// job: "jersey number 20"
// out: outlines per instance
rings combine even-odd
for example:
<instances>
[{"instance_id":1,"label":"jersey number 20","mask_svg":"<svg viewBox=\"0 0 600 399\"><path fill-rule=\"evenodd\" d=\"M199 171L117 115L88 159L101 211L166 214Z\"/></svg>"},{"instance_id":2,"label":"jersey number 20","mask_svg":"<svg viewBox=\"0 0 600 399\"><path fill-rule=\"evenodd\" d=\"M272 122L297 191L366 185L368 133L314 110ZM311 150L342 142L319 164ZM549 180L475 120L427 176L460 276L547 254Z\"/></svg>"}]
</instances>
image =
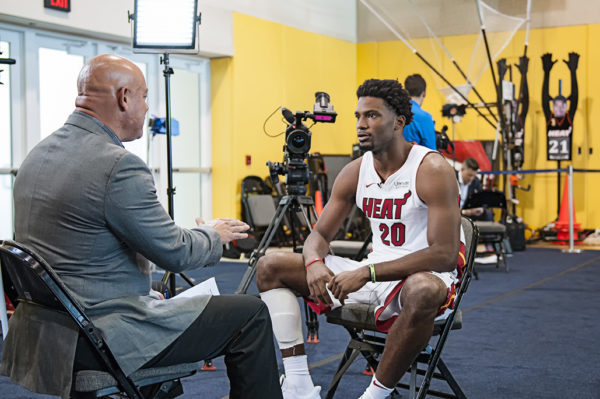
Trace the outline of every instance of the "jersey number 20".
<instances>
[{"instance_id":1,"label":"jersey number 20","mask_svg":"<svg viewBox=\"0 0 600 399\"><path fill-rule=\"evenodd\" d=\"M381 232L381 239L382 243L388 246L402 246L405 241L405 225L399 222L391 225L391 227L386 224L382 223L379 225L379 229Z\"/></svg>"}]
</instances>

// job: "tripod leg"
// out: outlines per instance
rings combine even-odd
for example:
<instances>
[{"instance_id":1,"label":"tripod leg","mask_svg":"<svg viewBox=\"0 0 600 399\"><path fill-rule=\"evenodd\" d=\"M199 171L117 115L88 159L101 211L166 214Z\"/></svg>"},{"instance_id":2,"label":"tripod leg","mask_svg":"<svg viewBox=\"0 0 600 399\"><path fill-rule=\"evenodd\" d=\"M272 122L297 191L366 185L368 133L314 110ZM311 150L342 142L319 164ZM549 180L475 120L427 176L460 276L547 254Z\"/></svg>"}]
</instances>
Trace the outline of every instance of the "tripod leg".
<instances>
[{"instance_id":1,"label":"tripod leg","mask_svg":"<svg viewBox=\"0 0 600 399\"><path fill-rule=\"evenodd\" d=\"M307 329L308 333L307 334L307 338L306 343L319 343L320 341L318 337L318 332L319 324L317 314L310 308L305 301L305 313Z\"/></svg>"},{"instance_id":2,"label":"tripod leg","mask_svg":"<svg viewBox=\"0 0 600 399\"><path fill-rule=\"evenodd\" d=\"M257 249L253 252L249 261L248 267L236 291L236 294L245 294L256 272L256 266L259 259L264 255L281 223L282 220L290 206L291 202L288 198L284 197L280 202L276 211L276 213L266 231Z\"/></svg>"}]
</instances>

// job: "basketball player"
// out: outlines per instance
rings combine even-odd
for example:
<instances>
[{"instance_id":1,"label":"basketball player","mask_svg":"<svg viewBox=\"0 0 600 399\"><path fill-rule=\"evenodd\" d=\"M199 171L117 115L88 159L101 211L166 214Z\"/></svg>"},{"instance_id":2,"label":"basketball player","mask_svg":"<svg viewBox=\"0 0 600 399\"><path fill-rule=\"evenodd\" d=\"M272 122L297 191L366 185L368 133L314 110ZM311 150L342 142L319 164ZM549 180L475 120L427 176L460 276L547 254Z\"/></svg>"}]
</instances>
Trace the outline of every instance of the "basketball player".
<instances>
[{"instance_id":1,"label":"basketball player","mask_svg":"<svg viewBox=\"0 0 600 399\"><path fill-rule=\"evenodd\" d=\"M389 336L376 373L361 398L377 399L387 397L414 359L430 340L436 317L445 317L453 308L454 287L465 259L458 202L458 187L453 170L438 152L407 142L403 137L403 128L412 118L410 96L398 81L370 79L364 82L357 90L358 104L355 112L358 141L365 154L347 165L338 175L329 199L313 231L306 240L302 254L274 252L260 259L257 271L257 282L261 297L269 309L276 338L282 354L286 377L282 387L284 398L319 398L320 387L315 387L309 374L303 341L300 311L295 292L302 294L318 313L350 302L375 303L377 327ZM352 209L355 203L369 219L373 235L373 251L365 261L359 262L328 255L329 244Z\"/></svg>"}]
</instances>

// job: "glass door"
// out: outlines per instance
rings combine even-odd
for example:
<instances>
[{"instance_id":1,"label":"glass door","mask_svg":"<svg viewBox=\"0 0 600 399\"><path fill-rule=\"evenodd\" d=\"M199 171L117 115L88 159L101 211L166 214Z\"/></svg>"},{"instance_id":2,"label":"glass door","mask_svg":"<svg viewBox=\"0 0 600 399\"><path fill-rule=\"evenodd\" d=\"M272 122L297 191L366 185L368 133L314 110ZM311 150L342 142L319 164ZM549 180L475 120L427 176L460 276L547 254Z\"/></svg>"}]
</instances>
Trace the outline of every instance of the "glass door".
<instances>
[{"instance_id":1,"label":"glass door","mask_svg":"<svg viewBox=\"0 0 600 399\"><path fill-rule=\"evenodd\" d=\"M21 36L16 32L0 29L0 58L6 59L11 58L16 60L16 64L12 65L6 64L0 64L0 181L0 239L13 239L13 212L12 189L15 171L13 167L13 146L20 140L13 140L13 133L21 128L20 110L21 86L20 82L21 76L19 69L22 61L21 56Z\"/></svg>"}]
</instances>

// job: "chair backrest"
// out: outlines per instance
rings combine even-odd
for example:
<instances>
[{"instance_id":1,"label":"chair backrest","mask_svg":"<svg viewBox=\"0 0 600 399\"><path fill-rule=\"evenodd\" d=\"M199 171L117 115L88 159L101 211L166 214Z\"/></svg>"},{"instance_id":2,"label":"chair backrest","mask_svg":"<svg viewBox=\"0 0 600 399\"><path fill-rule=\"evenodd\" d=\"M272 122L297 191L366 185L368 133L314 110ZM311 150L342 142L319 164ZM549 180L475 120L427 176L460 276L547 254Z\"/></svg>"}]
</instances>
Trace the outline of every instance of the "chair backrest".
<instances>
[{"instance_id":1,"label":"chair backrest","mask_svg":"<svg viewBox=\"0 0 600 399\"><path fill-rule=\"evenodd\" d=\"M470 218L463 216L461 218L461 224L463 229L465 240L465 264L463 268L463 272L460 285L455 303L455 306L458 307L461 298L468 286L473 274L474 263L476 250L479 234L479 232L476 226Z\"/></svg>"},{"instance_id":2,"label":"chair backrest","mask_svg":"<svg viewBox=\"0 0 600 399\"><path fill-rule=\"evenodd\" d=\"M16 292L19 301L23 301L48 308L68 313L79 328L80 333L85 336L95 352L102 360L108 372L112 374L122 388L132 397L138 398L142 396L131 380L127 378L117 363L112 353L99 332L84 312L83 308L70 293L60 278L48 263L39 255L22 244L12 241L0 241L0 265L9 278L2 280L6 291Z\"/></svg>"},{"instance_id":3,"label":"chair backrest","mask_svg":"<svg viewBox=\"0 0 600 399\"><path fill-rule=\"evenodd\" d=\"M248 215L252 228L256 229L258 227L265 227L269 225L276 213L276 209L273 197L269 194L261 194L259 195L254 195L248 198Z\"/></svg>"},{"instance_id":4,"label":"chair backrest","mask_svg":"<svg viewBox=\"0 0 600 399\"><path fill-rule=\"evenodd\" d=\"M483 190L473 194L467 199L465 205L462 207L466 209L479 207L492 208L507 209L507 203L505 193L499 190Z\"/></svg>"},{"instance_id":5,"label":"chair backrest","mask_svg":"<svg viewBox=\"0 0 600 399\"><path fill-rule=\"evenodd\" d=\"M508 213L506 196L501 190L483 190L470 195L463 207L464 209L479 208L483 208L491 210L495 209L500 210L498 219L501 223L505 223Z\"/></svg>"},{"instance_id":6,"label":"chair backrest","mask_svg":"<svg viewBox=\"0 0 600 399\"><path fill-rule=\"evenodd\" d=\"M37 253L21 244L9 240L0 242L0 258L2 267L10 279L4 280L5 290L16 293L18 300L32 303L49 308L70 313L78 318L82 318L83 309L70 294L56 273Z\"/></svg>"},{"instance_id":7,"label":"chair backrest","mask_svg":"<svg viewBox=\"0 0 600 399\"><path fill-rule=\"evenodd\" d=\"M242 197L246 197L250 195L257 194L271 194L271 190L261 178L257 176L253 175L249 175L244 178L241 183L241 187Z\"/></svg>"}]
</instances>

